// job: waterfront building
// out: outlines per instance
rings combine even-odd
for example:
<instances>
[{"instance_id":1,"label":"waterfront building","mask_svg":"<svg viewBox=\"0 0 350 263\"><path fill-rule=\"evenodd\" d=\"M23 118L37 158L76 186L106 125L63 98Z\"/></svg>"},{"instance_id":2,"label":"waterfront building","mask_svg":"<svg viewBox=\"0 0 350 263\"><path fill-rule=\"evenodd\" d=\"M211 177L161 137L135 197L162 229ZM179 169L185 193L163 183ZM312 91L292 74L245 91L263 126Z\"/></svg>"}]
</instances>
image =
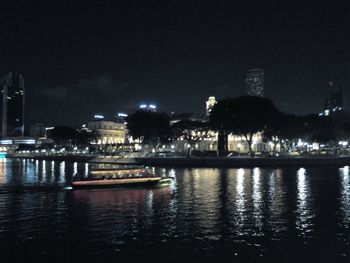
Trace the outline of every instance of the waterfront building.
<instances>
[{"instance_id":1,"label":"waterfront building","mask_svg":"<svg viewBox=\"0 0 350 263\"><path fill-rule=\"evenodd\" d=\"M10 72L3 77L0 81L2 98L2 112L1 116L2 120L2 137L11 136L24 136L24 112L25 98L24 79L22 75L18 73Z\"/></svg>"},{"instance_id":2,"label":"waterfront building","mask_svg":"<svg viewBox=\"0 0 350 263\"><path fill-rule=\"evenodd\" d=\"M217 151L218 143L218 133L212 130L204 135L203 139L199 141L193 146L193 150L205 152L212 151ZM244 154L248 153L249 149L248 144L243 136L236 135L230 134L228 137L228 150L231 152L236 152L240 154ZM172 125L180 121L195 121L208 122L208 119L203 116L198 115L191 113L183 113L174 115L171 116L170 124ZM253 135L253 143L252 147L253 151L257 152L261 152L270 151L271 149L270 145L264 142L262 133L257 133ZM191 145L182 137L176 139L170 146L171 150L187 153L188 149ZM193 134L193 138L194 137L198 136L198 132L197 134Z\"/></svg>"},{"instance_id":3,"label":"waterfront building","mask_svg":"<svg viewBox=\"0 0 350 263\"><path fill-rule=\"evenodd\" d=\"M214 96L210 96L206 102L206 116L209 116L212 109L214 107L217 102L215 97Z\"/></svg>"},{"instance_id":4,"label":"waterfront building","mask_svg":"<svg viewBox=\"0 0 350 263\"><path fill-rule=\"evenodd\" d=\"M249 147L247 142L243 136L236 135L230 134L228 137L228 152L235 152L239 154L247 154L249 151ZM209 131L209 136L208 136L194 145L193 150L205 152L210 151L217 151L218 141L218 133L214 131ZM253 139L252 150L255 152L262 152L271 151L271 147L270 144L263 142L263 137L262 133L257 133L253 135ZM186 153L190 145L183 138L179 138L172 143L172 149L177 151Z\"/></svg>"},{"instance_id":5,"label":"waterfront building","mask_svg":"<svg viewBox=\"0 0 350 263\"><path fill-rule=\"evenodd\" d=\"M247 94L251 96L256 96L263 97L264 95L264 70L262 69L251 69L247 71L246 76L245 83L246 81L246 86Z\"/></svg>"},{"instance_id":6,"label":"waterfront building","mask_svg":"<svg viewBox=\"0 0 350 263\"><path fill-rule=\"evenodd\" d=\"M35 138L31 137L27 137L21 136L22 137L15 136L17 137L11 137L1 138L0 141L0 154L3 153L8 153L12 154L13 153L22 145L22 147L25 145L27 145L29 149L29 147L33 147L37 144L37 140Z\"/></svg>"},{"instance_id":7,"label":"waterfront building","mask_svg":"<svg viewBox=\"0 0 350 263\"><path fill-rule=\"evenodd\" d=\"M96 118L93 120L88 122L87 128L96 132L98 137L97 145L98 144L102 145L109 144L124 144L126 141L127 132L125 123L121 123L113 120L97 119Z\"/></svg>"}]
</instances>

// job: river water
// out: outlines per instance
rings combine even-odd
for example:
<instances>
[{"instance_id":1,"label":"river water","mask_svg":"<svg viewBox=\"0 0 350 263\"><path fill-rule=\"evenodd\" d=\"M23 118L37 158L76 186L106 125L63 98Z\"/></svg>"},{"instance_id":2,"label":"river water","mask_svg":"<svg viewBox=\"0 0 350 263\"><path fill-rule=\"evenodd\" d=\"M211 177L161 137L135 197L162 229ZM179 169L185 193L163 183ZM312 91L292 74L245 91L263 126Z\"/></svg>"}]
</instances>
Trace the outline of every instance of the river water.
<instances>
[{"instance_id":1,"label":"river water","mask_svg":"<svg viewBox=\"0 0 350 263\"><path fill-rule=\"evenodd\" d=\"M24 160L0 159L0 262L224 262L350 262L350 182L349 167L266 169L222 169L206 168L192 169L178 168L174 169L154 168L157 173L176 177L168 186L151 188L100 190L72 190L69 186L74 172L83 177L87 176L91 168L89 164Z\"/></svg>"}]
</instances>

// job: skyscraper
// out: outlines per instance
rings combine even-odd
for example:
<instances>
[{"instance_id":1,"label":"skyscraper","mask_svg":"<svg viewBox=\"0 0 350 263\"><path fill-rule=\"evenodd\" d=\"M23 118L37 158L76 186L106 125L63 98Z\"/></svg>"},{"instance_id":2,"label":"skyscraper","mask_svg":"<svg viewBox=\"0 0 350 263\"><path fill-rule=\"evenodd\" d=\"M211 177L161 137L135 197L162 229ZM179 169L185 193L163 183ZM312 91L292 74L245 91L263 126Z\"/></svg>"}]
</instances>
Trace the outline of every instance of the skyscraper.
<instances>
[{"instance_id":1,"label":"skyscraper","mask_svg":"<svg viewBox=\"0 0 350 263\"><path fill-rule=\"evenodd\" d=\"M1 113L2 121L2 136L23 136L24 130L24 90L24 79L22 75L18 73L10 72L1 79L0 82L2 98L2 115Z\"/></svg>"},{"instance_id":2,"label":"skyscraper","mask_svg":"<svg viewBox=\"0 0 350 263\"><path fill-rule=\"evenodd\" d=\"M246 76L246 84L247 94L252 96L256 96L263 97L264 95L264 73L263 69L251 69L247 71Z\"/></svg>"}]
</instances>

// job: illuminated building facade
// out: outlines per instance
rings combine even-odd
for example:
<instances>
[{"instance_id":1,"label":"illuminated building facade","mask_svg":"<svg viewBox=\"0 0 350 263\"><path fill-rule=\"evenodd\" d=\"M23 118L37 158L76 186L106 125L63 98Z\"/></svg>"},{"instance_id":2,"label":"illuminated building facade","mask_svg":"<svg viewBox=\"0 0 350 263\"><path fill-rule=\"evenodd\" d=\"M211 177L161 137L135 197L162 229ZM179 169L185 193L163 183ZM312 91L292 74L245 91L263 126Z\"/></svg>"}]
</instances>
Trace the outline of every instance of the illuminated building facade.
<instances>
[{"instance_id":1,"label":"illuminated building facade","mask_svg":"<svg viewBox=\"0 0 350 263\"><path fill-rule=\"evenodd\" d=\"M127 131L126 130L126 125L123 123L119 123L115 121L106 120L102 119L95 119L89 122L88 123L88 128L89 130L93 130L97 133L98 139L97 144L105 145L106 144L121 144L125 143Z\"/></svg>"},{"instance_id":2,"label":"illuminated building facade","mask_svg":"<svg viewBox=\"0 0 350 263\"><path fill-rule=\"evenodd\" d=\"M246 84L247 94L251 96L255 96L262 97L264 96L264 70L262 69L250 69L252 70L248 70L246 74Z\"/></svg>"},{"instance_id":3,"label":"illuminated building facade","mask_svg":"<svg viewBox=\"0 0 350 263\"><path fill-rule=\"evenodd\" d=\"M228 150L232 152L236 152L239 154L247 154L249 151L249 147L247 142L243 136L236 135L230 134L228 137ZM210 136L207 138L205 138L194 145L194 150L203 151L217 151L218 143L218 133L214 131L210 131L209 134ZM252 147L253 151L258 152L262 152L271 151L271 146L263 141L263 137L262 133L257 133L253 135L253 142ZM174 141L171 148L181 152L187 152L187 148L191 146L182 138L178 138L178 139Z\"/></svg>"},{"instance_id":4,"label":"illuminated building facade","mask_svg":"<svg viewBox=\"0 0 350 263\"><path fill-rule=\"evenodd\" d=\"M212 109L217 102L215 97L214 96L210 96L206 102L206 115L209 116Z\"/></svg>"},{"instance_id":5,"label":"illuminated building facade","mask_svg":"<svg viewBox=\"0 0 350 263\"><path fill-rule=\"evenodd\" d=\"M0 82L1 86L2 102L2 115L1 113L2 121L2 137L11 136L24 136L24 109L25 101L24 92L25 94L24 85L24 79L22 75L17 73L11 72L6 75L2 78Z\"/></svg>"}]
</instances>

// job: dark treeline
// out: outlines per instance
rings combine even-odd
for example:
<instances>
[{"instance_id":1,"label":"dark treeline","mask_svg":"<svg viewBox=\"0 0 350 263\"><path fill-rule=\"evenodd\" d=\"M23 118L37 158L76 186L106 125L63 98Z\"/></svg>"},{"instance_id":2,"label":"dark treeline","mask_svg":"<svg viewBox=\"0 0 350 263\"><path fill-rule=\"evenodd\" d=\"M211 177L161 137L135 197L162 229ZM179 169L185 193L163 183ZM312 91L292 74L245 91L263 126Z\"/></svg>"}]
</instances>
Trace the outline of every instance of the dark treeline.
<instances>
[{"instance_id":1,"label":"dark treeline","mask_svg":"<svg viewBox=\"0 0 350 263\"><path fill-rule=\"evenodd\" d=\"M348 141L350 134L350 122L348 116L343 111L327 116L320 116L316 114L304 115L304 116L285 113L276 108L271 99L251 96L242 96L234 98L226 98L218 101L212 109L209 118L205 120L198 120L184 119L171 124L171 118L167 113L142 110L138 110L127 118L127 128L130 136L144 144L150 145L153 149L158 149L163 145L167 145L181 138L188 144L188 155L190 156L195 145L201 141L215 136L213 132L217 132L218 155L228 155L228 136L233 134L242 137L247 144L249 153L253 155L253 135L260 132L263 136L263 142L269 142L271 146L273 155L277 153L277 148L282 151L290 151L297 145L300 140L309 144L318 143L328 148L337 148L339 141ZM43 145L43 147L65 146L86 147L93 143L97 143L98 136L96 132L85 129L75 129L65 126L59 126L49 131L48 138L53 139L54 145Z\"/></svg>"},{"instance_id":2,"label":"dark treeline","mask_svg":"<svg viewBox=\"0 0 350 263\"><path fill-rule=\"evenodd\" d=\"M48 138L52 139L56 145L67 146L86 146L90 144L91 142L95 142L97 139L97 135L95 132L86 130L87 129L74 129L70 127L64 126L57 126L52 129L48 134Z\"/></svg>"},{"instance_id":3,"label":"dark treeline","mask_svg":"<svg viewBox=\"0 0 350 263\"><path fill-rule=\"evenodd\" d=\"M214 131L218 132L218 151L220 155L225 155L228 151L228 136L231 134L238 135L244 138L248 145L250 154L252 151L253 135L261 131L265 142L271 142L273 146L273 153L276 153L276 146L280 144L280 149L288 151L301 140L310 144L315 143L326 145L328 147L336 147L341 140L347 141L350 136L350 122L343 112L328 116L320 116L316 114L307 115L303 116L285 113L276 108L271 99L251 96L241 96L241 97L221 99L213 108L208 121L200 121L182 120L170 126L170 116L164 112L137 111L131 115L127 119L129 134L145 143L157 148L162 144L167 144L181 137L191 146L211 136L209 131Z\"/></svg>"},{"instance_id":4,"label":"dark treeline","mask_svg":"<svg viewBox=\"0 0 350 263\"><path fill-rule=\"evenodd\" d=\"M57 126L47 132L47 139L52 139L44 142L39 145L35 145L21 144L17 149L17 151L29 150L33 150L37 149L41 150L48 149L53 149L56 147L62 148L63 147L67 148L68 150L72 150L74 146L81 149L84 148L89 147L91 143L96 143L98 139L98 135L95 131L91 131L83 128L81 129L74 129L70 127L66 126Z\"/></svg>"},{"instance_id":5,"label":"dark treeline","mask_svg":"<svg viewBox=\"0 0 350 263\"><path fill-rule=\"evenodd\" d=\"M89 146L91 142L96 142L98 138L97 134L93 131L89 131L85 129L74 129L70 127L66 126L57 126L48 132L47 137L53 140L55 146L67 146L85 147ZM46 146L50 147L50 145Z\"/></svg>"}]
</instances>

